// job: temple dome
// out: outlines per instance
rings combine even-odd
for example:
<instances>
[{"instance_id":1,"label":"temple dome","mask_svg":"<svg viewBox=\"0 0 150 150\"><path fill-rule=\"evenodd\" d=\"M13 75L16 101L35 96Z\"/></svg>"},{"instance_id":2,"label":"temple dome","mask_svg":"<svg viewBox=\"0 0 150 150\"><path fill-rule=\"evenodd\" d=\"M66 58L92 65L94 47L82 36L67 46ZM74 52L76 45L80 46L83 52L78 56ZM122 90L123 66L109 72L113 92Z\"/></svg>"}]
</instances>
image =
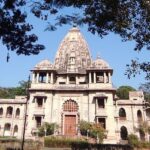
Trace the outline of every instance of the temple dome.
<instances>
[{"instance_id":1,"label":"temple dome","mask_svg":"<svg viewBox=\"0 0 150 150\"><path fill-rule=\"evenodd\" d=\"M92 63L92 67L99 69L106 69L110 68L109 64L104 60L99 57L94 61Z\"/></svg>"},{"instance_id":2,"label":"temple dome","mask_svg":"<svg viewBox=\"0 0 150 150\"><path fill-rule=\"evenodd\" d=\"M47 59L43 60L37 64L36 65L34 68L35 69L41 70L45 70L52 69L53 68L53 64L50 64L52 63L48 60Z\"/></svg>"},{"instance_id":3,"label":"temple dome","mask_svg":"<svg viewBox=\"0 0 150 150\"><path fill-rule=\"evenodd\" d=\"M60 45L56 54L55 60L54 64L56 69L60 69L67 70L69 67L73 69L84 68L85 68L90 65L91 65L91 59L88 46L87 43L82 35L80 31L77 27L73 27L73 28L69 30L69 31L62 41Z\"/></svg>"}]
</instances>

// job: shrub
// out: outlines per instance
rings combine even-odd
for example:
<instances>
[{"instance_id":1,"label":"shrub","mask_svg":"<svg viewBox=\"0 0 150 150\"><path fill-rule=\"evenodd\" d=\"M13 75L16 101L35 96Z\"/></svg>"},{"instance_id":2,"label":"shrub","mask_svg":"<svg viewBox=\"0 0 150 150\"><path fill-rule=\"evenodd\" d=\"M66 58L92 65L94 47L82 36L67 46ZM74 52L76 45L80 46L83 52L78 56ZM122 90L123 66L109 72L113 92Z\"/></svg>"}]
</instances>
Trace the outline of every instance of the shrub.
<instances>
[{"instance_id":1,"label":"shrub","mask_svg":"<svg viewBox=\"0 0 150 150\"><path fill-rule=\"evenodd\" d=\"M105 136L104 132L105 133L104 127L103 129L100 124L90 123L82 120L81 122L80 120L80 129L81 135L86 136L87 136L87 132L89 132L88 135L89 133L89 137L91 137L97 139L98 136L99 140L99 141L101 144Z\"/></svg>"},{"instance_id":2,"label":"shrub","mask_svg":"<svg viewBox=\"0 0 150 150\"><path fill-rule=\"evenodd\" d=\"M139 147L139 141L137 136L133 134L130 134L128 137L128 141L131 146L134 147Z\"/></svg>"},{"instance_id":3,"label":"shrub","mask_svg":"<svg viewBox=\"0 0 150 150\"><path fill-rule=\"evenodd\" d=\"M38 135L41 137L45 135L45 128L46 130L46 135L50 135L54 134L54 129L57 129L58 127L59 126L55 123L49 123L45 122L39 129Z\"/></svg>"},{"instance_id":4,"label":"shrub","mask_svg":"<svg viewBox=\"0 0 150 150\"><path fill-rule=\"evenodd\" d=\"M74 145L81 145L83 148L83 145L85 145L88 143L85 141L80 139L76 139L62 138L52 136L50 137L45 137L44 139L44 143L45 147L61 147L59 148L68 147L72 147Z\"/></svg>"}]
</instances>

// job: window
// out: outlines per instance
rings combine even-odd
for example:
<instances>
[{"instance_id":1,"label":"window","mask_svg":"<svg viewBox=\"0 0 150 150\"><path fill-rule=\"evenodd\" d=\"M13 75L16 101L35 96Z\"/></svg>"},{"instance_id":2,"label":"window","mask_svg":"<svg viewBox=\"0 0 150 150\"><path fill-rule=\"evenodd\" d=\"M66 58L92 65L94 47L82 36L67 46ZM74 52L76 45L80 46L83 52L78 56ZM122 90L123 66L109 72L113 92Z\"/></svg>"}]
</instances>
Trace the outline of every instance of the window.
<instances>
[{"instance_id":1,"label":"window","mask_svg":"<svg viewBox=\"0 0 150 150\"><path fill-rule=\"evenodd\" d=\"M0 108L0 117L4 116L3 115L3 108Z\"/></svg>"},{"instance_id":2,"label":"window","mask_svg":"<svg viewBox=\"0 0 150 150\"><path fill-rule=\"evenodd\" d=\"M120 128L121 132L120 130L120 135L122 140L127 140L128 134L127 128L124 126L123 126Z\"/></svg>"},{"instance_id":3,"label":"window","mask_svg":"<svg viewBox=\"0 0 150 150\"><path fill-rule=\"evenodd\" d=\"M39 82L42 83L46 83L46 73L45 72L41 72L40 74L39 72Z\"/></svg>"},{"instance_id":4,"label":"window","mask_svg":"<svg viewBox=\"0 0 150 150\"><path fill-rule=\"evenodd\" d=\"M6 123L4 127L4 136L11 136L11 124L10 123Z\"/></svg>"},{"instance_id":5,"label":"window","mask_svg":"<svg viewBox=\"0 0 150 150\"><path fill-rule=\"evenodd\" d=\"M106 125L105 118L98 118L98 123L105 129L106 129Z\"/></svg>"},{"instance_id":6,"label":"window","mask_svg":"<svg viewBox=\"0 0 150 150\"><path fill-rule=\"evenodd\" d=\"M18 133L18 126L16 125L15 124L14 129L13 136L16 137L17 137Z\"/></svg>"},{"instance_id":7,"label":"window","mask_svg":"<svg viewBox=\"0 0 150 150\"><path fill-rule=\"evenodd\" d=\"M104 101L105 103L104 99L98 98L98 107L100 108L104 108L105 106L105 105Z\"/></svg>"},{"instance_id":8,"label":"window","mask_svg":"<svg viewBox=\"0 0 150 150\"><path fill-rule=\"evenodd\" d=\"M10 106L11 107L7 107L6 117L12 117L13 112L13 108Z\"/></svg>"},{"instance_id":9,"label":"window","mask_svg":"<svg viewBox=\"0 0 150 150\"><path fill-rule=\"evenodd\" d=\"M141 110L138 110L137 113L137 118L138 122L142 122L143 121L142 117L142 113Z\"/></svg>"},{"instance_id":10,"label":"window","mask_svg":"<svg viewBox=\"0 0 150 150\"><path fill-rule=\"evenodd\" d=\"M35 117L36 122L36 126L37 128L41 127L41 123L42 117L40 116L36 116L38 117Z\"/></svg>"},{"instance_id":11,"label":"window","mask_svg":"<svg viewBox=\"0 0 150 150\"><path fill-rule=\"evenodd\" d=\"M19 118L20 114L20 109L18 107L16 111L16 116L14 117Z\"/></svg>"},{"instance_id":12,"label":"window","mask_svg":"<svg viewBox=\"0 0 150 150\"><path fill-rule=\"evenodd\" d=\"M36 102L37 100L37 107L42 107L43 105L43 97L37 97Z\"/></svg>"},{"instance_id":13,"label":"window","mask_svg":"<svg viewBox=\"0 0 150 150\"><path fill-rule=\"evenodd\" d=\"M75 112L78 111L78 106L76 102L72 100L67 100L63 105L63 111L71 112Z\"/></svg>"},{"instance_id":14,"label":"window","mask_svg":"<svg viewBox=\"0 0 150 150\"><path fill-rule=\"evenodd\" d=\"M72 76L72 77L69 78L70 85L71 84L75 84L76 82L76 78Z\"/></svg>"},{"instance_id":15,"label":"window","mask_svg":"<svg viewBox=\"0 0 150 150\"><path fill-rule=\"evenodd\" d=\"M103 72L100 72L96 73L96 83L104 83L104 77Z\"/></svg>"},{"instance_id":16,"label":"window","mask_svg":"<svg viewBox=\"0 0 150 150\"><path fill-rule=\"evenodd\" d=\"M126 113L124 108L120 108L119 111L119 119L122 120L126 120Z\"/></svg>"}]
</instances>

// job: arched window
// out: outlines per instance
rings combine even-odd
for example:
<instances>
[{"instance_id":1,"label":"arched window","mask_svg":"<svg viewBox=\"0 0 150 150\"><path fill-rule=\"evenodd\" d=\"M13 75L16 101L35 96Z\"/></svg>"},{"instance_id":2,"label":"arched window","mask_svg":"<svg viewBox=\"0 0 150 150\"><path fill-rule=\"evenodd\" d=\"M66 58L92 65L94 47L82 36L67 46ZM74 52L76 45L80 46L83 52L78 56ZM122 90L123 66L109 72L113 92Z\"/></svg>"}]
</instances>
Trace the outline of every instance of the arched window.
<instances>
[{"instance_id":1,"label":"arched window","mask_svg":"<svg viewBox=\"0 0 150 150\"><path fill-rule=\"evenodd\" d=\"M126 120L126 113L124 108L120 108L119 111L119 119L122 120Z\"/></svg>"},{"instance_id":2,"label":"arched window","mask_svg":"<svg viewBox=\"0 0 150 150\"><path fill-rule=\"evenodd\" d=\"M142 119L142 114L141 110L138 110L137 113L137 118L138 122L140 122L144 119Z\"/></svg>"},{"instance_id":3,"label":"arched window","mask_svg":"<svg viewBox=\"0 0 150 150\"><path fill-rule=\"evenodd\" d=\"M3 108L0 108L0 117L4 116L3 115Z\"/></svg>"},{"instance_id":4,"label":"arched window","mask_svg":"<svg viewBox=\"0 0 150 150\"><path fill-rule=\"evenodd\" d=\"M13 108L10 106L8 107L7 108L6 117L12 117L13 112Z\"/></svg>"},{"instance_id":5,"label":"arched window","mask_svg":"<svg viewBox=\"0 0 150 150\"><path fill-rule=\"evenodd\" d=\"M18 126L16 125L15 124L14 129L13 136L16 137L17 137L18 133Z\"/></svg>"},{"instance_id":6,"label":"arched window","mask_svg":"<svg viewBox=\"0 0 150 150\"><path fill-rule=\"evenodd\" d=\"M127 128L124 126L123 125L120 129L120 136L122 140L127 140L128 134Z\"/></svg>"},{"instance_id":7,"label":"arched window","mask_svg":"<svg viewBox=\"0 0 150 150\"><path fill-rule=\"evenodd\" d=\"M63 111L70 112L77 112L78 110L78 106L76 102L70 99L71 100L67 100L63 105Z\"/></svg>"},{"instance_id":8,"label":"arched window","mask_svg":"<svg viewBox=\"0 0 150 150\"><path fill-rule=\"evenodd\" d=\"M14 117L19 118L20 114L20 109L18 107L16 111L16 116Z\"/></svg>"},{"instance_id":9,"label":"arched window","mask_svg":"<svg viewBox=\"0 0 150 150\"><path fill-rule=\"evenodd\" d=\"M10 123L6 123L4 127L4 136L11 136L11 131L10 133L11 129L11 124Z\"/></svg>"}]
</instances>

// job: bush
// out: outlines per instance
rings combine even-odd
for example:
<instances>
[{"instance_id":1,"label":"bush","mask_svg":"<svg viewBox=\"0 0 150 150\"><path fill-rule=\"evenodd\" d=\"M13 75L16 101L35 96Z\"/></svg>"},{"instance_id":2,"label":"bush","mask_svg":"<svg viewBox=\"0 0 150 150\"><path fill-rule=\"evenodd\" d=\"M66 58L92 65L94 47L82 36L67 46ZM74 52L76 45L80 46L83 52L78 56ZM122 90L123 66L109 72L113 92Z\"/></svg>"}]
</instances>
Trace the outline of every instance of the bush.
<instances>
[{"instance_id":1,"label":"bush","mask_svg":"<svg viewBox=\"0 0 150 150\"><path fill-rule=\"evenodd\" d=\"M91 123L87 122L82 120L81 122L80 120L80 129L81 135L86 136L87 136L87 131L90 138L91 137L97 139L97 135L99 139L99 143L103 143L102 142L105 136L104 132L105 133L104 127L103 129L99 124Z\"/></svg>"},{"instance_id":2,"label":"bush","mask_svg":"<svg viewBox=\"0 0 150 150\"><path fill-rule=\"evenodd\" d=\"M46 135L50 135L54 134L54 128L56 130L58 127L59 126L55 123L49 123L45 122L39 129L38 135L41 137L45 135L45 128L46 130Z\"/></svg>"},{"instance_id":3,"label":"bush","mask_svg":"<svg viewBox=\"0 0 150 150\"><path fill-rule=\"evenodd\" d=\"M139 147L139 141L137 136L133 134L130 134L128 137L128 141L131 146L134 147Z\"/></svg>"},{"instance_id":4,"label":"bush","mask_svg":"<svg viewBox=\"0 0 150 150\"><path fill-rule=\"evenodd\" d=\"M81 145L83 148L83 145L87 145L87 141L82 140L80 139L76 139L62 138L51 136L53 137L45 137L44 140L44 146L47 147L54 147L52 148L58 147L62 148L67 147L72 147L74 145Z\"/></svg>"}]
</instances>

